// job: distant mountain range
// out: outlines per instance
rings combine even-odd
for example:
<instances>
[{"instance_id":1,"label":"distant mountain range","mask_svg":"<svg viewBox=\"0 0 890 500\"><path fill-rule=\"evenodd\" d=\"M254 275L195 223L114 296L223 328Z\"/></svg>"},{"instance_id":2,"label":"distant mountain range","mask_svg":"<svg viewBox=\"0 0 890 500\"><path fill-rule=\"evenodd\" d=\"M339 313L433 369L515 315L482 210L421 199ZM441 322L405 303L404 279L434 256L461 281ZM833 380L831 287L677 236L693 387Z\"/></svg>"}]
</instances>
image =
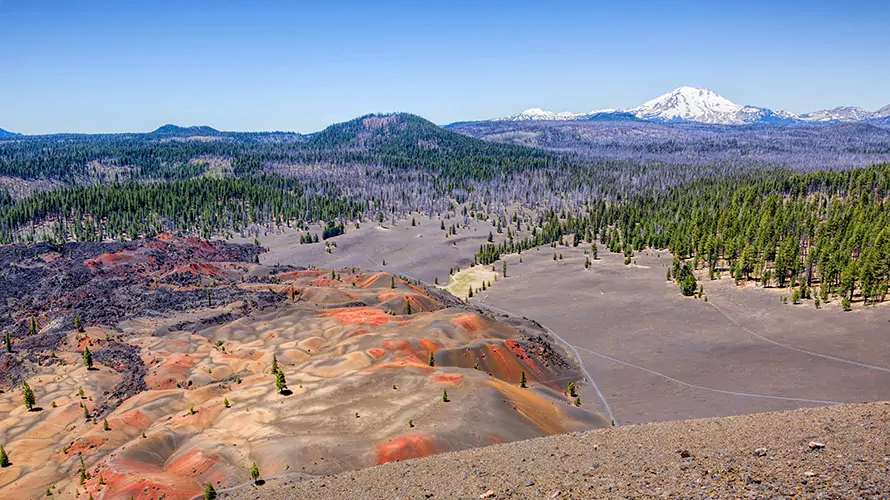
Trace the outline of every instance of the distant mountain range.
<instances>
[{"instance_id":1,"label":"distant mountain range","mask_svg":"<svg viewBox=\"0 0 890 500\"><path fill-rule=\"evenodd\" d=\"M19 134L7 131L1 128L0 129L0 137L11 137L21 135Z\"/></svg>"},{"instance_id":2,"label":"distant mountain range","mask_svg":"<svg viewBox=\"0 0 890 500\"><path fill-rule=\"evenodd\" d=\"M634 108L626 109L605 109L582 113L563 112L557 113L537 108L532 108L510 116L496 119L491 121L526 121L609 120L636 120L658 122L694 122L711 124L736 125L765 123L770 124L863 122L890 124L890 105L873 112L857 107L848 106L816 111L799 115L791 112L747 105L737 104L709 89L698 87L683 86Z\"/></svg>"}]
</instances>

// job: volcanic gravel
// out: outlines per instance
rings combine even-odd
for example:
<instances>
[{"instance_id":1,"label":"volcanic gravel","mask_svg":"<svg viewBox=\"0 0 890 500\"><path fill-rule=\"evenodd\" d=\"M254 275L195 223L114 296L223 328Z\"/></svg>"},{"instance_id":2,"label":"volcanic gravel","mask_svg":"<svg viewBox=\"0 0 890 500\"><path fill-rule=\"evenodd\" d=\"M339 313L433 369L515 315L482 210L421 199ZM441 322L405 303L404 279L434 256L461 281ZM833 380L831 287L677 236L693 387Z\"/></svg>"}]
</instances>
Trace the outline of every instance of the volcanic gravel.
<instances>
[{"instance_id":1,"label":"volcanic gravel","mask_svg":"<svg viewBox=\"0 0 890 500\"><path fill-rule=\"evenodd\" d=\"M220 498L253 499L394 499L557 498L849 498L890 499L890 402L875 402L718 418L636 425L548 437L445 454L289 484L285 478L274 479L261 486L250 485L221 493Z\"/></svg>"}]
</instances>

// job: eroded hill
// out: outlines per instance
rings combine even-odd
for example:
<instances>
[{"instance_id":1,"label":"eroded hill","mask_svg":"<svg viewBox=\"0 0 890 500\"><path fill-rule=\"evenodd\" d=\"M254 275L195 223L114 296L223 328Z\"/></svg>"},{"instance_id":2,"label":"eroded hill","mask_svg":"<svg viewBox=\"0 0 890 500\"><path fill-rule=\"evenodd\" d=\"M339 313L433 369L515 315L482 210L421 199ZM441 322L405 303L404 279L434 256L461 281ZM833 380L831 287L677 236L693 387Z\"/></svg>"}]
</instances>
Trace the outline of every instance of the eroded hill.
<instances>
[{"instance_id":1,"label":"eroded hill","mask_svg":"<svg viewBox=\"0 0 890 500\"><path fill-rule=\"evenodd\" d=\"M260 247L164 236L129 243L2 246L1 326L11 348L1 356L0 440L12 464L0 470L0 493L23 497L91 495L95 498L187 498L200 493L207 482L220 489L246 482L254 462L264 476L304 478L436 453L602 426L606 423L591 400L578 407L565 391L568 383L582 380L572 360L532 322L496 317L439 291L421 288L388 273L368 273L357 269L321 270L253 264ZM25 381L35 394L32 410L22 403ZM86 367L86 350L94 367ZM275 363L283 375L272 374Z\"/></svg>"}]
</instances>

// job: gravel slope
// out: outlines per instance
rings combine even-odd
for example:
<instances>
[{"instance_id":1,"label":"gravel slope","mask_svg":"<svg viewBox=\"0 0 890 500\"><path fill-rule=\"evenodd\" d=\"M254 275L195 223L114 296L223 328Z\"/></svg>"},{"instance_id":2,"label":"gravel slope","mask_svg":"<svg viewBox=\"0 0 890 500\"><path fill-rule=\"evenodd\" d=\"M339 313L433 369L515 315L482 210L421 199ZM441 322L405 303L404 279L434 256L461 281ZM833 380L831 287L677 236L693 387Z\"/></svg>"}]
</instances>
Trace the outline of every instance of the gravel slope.
<instances>
[{"instance_id":1,"label":"gravel slope","mask_svg":"<svg viewBox=\"0 0 890 500\"><path fill-rule=\"evenodd\" d=\"M396 463L290 484L281 479L220 494L220 498L283 499L336 499L600 498L890 498L890 402L876 402L719 418L666 422L629 426L535 439Z\"/></svg>"}]
</instances>

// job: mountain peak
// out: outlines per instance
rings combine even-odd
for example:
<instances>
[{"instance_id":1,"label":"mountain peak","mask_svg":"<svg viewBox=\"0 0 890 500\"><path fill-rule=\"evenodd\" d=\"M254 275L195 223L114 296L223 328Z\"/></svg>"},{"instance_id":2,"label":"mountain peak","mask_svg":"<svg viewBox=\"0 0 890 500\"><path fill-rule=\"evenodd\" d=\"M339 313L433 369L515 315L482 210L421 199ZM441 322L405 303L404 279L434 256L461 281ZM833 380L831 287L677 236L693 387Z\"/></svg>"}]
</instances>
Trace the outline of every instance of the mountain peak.
<instances>
[{"instance_id":1,"label":"mountain peak","mask_svg":"<svg viewBox=\"0 0 890 500\"><path fill-rule=\"evenodd\" d=\"M629 110L639 118L660 121L695 121L707 123L743 123L742 118L736 115L745 107L729 100L709 89L701 87L682 86Z\"/></svg>"}]
</instances>

